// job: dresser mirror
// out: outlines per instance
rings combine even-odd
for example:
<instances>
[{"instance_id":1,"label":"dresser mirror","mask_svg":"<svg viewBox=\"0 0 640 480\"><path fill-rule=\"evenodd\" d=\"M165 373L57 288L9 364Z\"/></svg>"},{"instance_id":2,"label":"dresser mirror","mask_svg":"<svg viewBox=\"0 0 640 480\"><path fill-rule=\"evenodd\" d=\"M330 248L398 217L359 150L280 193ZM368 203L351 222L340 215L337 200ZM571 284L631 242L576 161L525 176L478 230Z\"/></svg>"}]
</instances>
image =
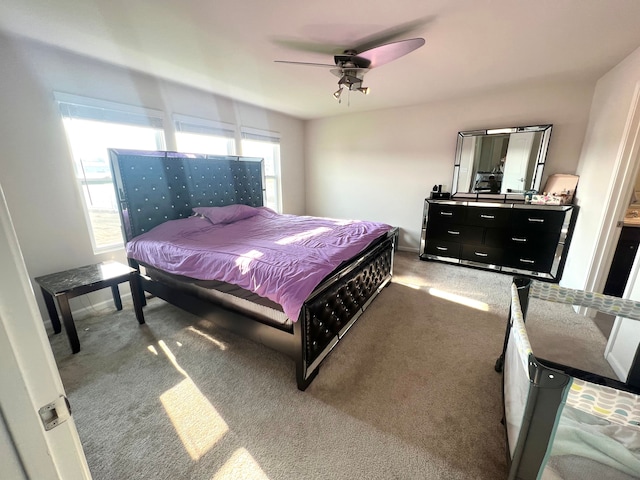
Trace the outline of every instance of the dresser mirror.
<instances>
[{"instance_id":1,"label":"dresser mirror","mask_svg":"<svg viewBox=\"0 0 640 480\"><path fill-rule=\"evenodd\" d=\"M552 125L536 125L529 126L467 131L458 132L452 189L453 196L470 196L487 198L496 197L515 200L523 198L527 190L539 190L552 129Z\"/></svg>"}]
</instances>

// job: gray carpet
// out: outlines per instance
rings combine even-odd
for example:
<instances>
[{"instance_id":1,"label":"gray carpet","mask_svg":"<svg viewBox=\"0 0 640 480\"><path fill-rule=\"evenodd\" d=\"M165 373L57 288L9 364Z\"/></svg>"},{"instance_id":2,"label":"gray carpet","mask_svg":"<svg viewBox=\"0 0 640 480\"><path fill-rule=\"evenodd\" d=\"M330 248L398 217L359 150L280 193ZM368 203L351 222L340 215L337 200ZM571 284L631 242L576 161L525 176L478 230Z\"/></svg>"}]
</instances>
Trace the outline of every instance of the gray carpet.
<instances>
[{"instance_id":1,"label":"gray carpet","mask_svg":"<svg viewBox=\"0 0 640 480\"><path fill-rule=\"evenodd\" d=\"M49 336L94 479L273 479L506 479L506 445L501 419L501 377L492 368L501 350L509 300L510 276L419 260L416 254L401 252L396 256L394 280L379 296L323 364L319 374L305 393L296 390L294 362L277 352L227 332L154 298L145 309L146 325L139 327L129 304L120 313L109 310L90 317L76 319L82 350L71 356L65 334ZM591 321L580 316L581 327L577 330L572 312L563 311L559 322L556 311L532 308L541 324L550 326L538 328L535 338L552 360L556 352L573 358L604 347L604 337ZM557 335L575 335L578 330L584 341L572 342L571 352L552 341Z\"/></svg>"}]
</instances>

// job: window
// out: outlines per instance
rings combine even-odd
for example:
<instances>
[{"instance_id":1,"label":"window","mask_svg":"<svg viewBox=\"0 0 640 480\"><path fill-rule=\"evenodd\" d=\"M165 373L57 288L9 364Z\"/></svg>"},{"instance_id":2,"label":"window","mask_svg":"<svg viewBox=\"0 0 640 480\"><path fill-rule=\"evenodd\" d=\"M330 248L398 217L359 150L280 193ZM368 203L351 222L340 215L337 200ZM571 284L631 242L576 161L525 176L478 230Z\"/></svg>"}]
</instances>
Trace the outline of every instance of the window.
<instances>
[{"instance_id":1,"label":"window","mask_svg":"<svg viewBox=\"0 0 640 480\"><path fill-rule=\"evenodd\" d=\"M59 106L73 159L76 178L82 191L85 209L89 222L94 251L98 252L121 246L123 242L120 221L108 157L108 148L147 150L165 150L165 145L162 112L148 109L71 95L56 93L55 97Z\"/></svg>"},{"instance_id":2,"label":"window","mask_svg":"<svg viewBox=\"0 0 640 480\"><path fill-rule=\"evenodd\" d=\"M182 115L175 114L174 119L176 131L176 139L177 147L180 152L219 155L235 155L236 150L235 145L236 130L234 125Z\"/></svg>"},{"instance_id":3,"label":"window","mask_svg":"<svg viewBox=\"0 0 640 480\"><path fill-rule=\"evenodd\" d=\"M280 138L277 133L264 131L242 127L241 133L242 139L241 147L243 156L260 157L264 159L266 199L265 206L281 213L280 186Z\"/></svg>"},{"instance_id":4,"label":"window","mask_svg":"<svg viewBox=\"0 0 640 480\"><path fill-rule=\"evenodd\" d=\"M108 148L140 150L165 150L164 112L151 109L56 92L54 95L61 113L73 161L76 178L82 193L83 204L95 253L121 247L123 243L122 230L108 156ZM181 152L217 155L237 155L237 145L241 150L241 155L264 158L265 184L265 205L276 211L281 212L280 155L280 137L278 133L243 127L239 136L235 125L186 115L174 114L176 148Z\"/></svg>"}]
</instances>

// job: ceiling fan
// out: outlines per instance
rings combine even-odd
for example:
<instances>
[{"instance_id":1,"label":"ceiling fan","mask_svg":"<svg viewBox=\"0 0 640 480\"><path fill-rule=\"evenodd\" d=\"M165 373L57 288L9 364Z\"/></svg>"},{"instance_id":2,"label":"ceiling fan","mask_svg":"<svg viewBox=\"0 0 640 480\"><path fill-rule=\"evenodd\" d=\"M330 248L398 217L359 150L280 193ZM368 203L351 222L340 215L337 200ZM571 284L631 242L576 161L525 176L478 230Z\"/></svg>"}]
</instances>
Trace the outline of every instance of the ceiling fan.
<instances>
[{"instance_id":1,"label":"ceiling fan","mask_svg":"<svg viewBox=\"0 0 640 480\"><path fill-rule=\"evenodd\" d=\"M422 38L413 38L395 41L390 41L425 23L427 19L420 19L385 31L361 41L357 47L348 48L333 56L334 64L276 60L277 63L282 63L330 68L330 72L338 77L338 90L332 94L340 103L343 90L352 91L358 91L364 94L369 94L370 88L363 86L364 75L371 69L378 67L397 59L423 46L426 41ZM329 46L281 40L279 43L301 50L328 53Z\"/></svg>"}]
</instances>

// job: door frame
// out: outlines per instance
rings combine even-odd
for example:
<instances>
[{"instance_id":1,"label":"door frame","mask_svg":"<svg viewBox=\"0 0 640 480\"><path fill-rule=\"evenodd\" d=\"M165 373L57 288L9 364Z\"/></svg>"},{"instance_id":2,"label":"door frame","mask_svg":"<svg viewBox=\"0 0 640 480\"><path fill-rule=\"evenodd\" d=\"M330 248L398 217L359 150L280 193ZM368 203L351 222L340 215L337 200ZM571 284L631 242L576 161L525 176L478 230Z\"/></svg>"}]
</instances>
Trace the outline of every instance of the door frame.
<instances>
[{"instance_id":1,"label":"door frame","mask_svg":"<svg viewBox=\"0 0 640 480\"><path fill-rule=\"evenodd\" d=\"M47 480L83 480L92 478L72 416L47 431L38 411L44 406L66 396L64 389L37 304L1 185L0 187L0 294L0 407L11 443L4 448L15 451L26 477Z\"/></svg>"},{"instance_id":2,"label":"door frame","mask_svg":"<svg viewBox=\"0 0 640 480\"><path fill-rule=\"evenodd\" d=\"M623 134L616 158L615 169L609 189L609 197L604 211L602 224L598 236L592 262L588 271L584 291L602 292L610 268L621 231L621 222L624 218L635 183L636 177L640 171L640 80L635 87ZM632 284L631 280L635 280L638 275L638 262L634 262L634 267L631 272L628 285ZM629 291L628 287L623 298L627 298Z\"/></svg>"},{"instance_id":3,"label":"door frame","mask_svg":"<svg viewBox=\"0 0 640 480\"><path fill-rule=\"evenodd\" d=\"M593 259L589 269L584 290L598 292L603 290L610 268L621 231L622 224L640 169L640 80L635 86L633 95L616 159L614 175L610 184L608 201L605 207L602 225L598 237ZM620 379L625 381L626 374L612 357L615 344L622 325L622 319L618 316L615 321L604 352L605 356ZM640 278L640 262L637 254L636 256L622 298L629 298L635 283Z\"/></svg>"}]
</instances>

